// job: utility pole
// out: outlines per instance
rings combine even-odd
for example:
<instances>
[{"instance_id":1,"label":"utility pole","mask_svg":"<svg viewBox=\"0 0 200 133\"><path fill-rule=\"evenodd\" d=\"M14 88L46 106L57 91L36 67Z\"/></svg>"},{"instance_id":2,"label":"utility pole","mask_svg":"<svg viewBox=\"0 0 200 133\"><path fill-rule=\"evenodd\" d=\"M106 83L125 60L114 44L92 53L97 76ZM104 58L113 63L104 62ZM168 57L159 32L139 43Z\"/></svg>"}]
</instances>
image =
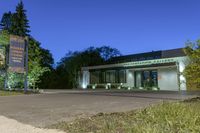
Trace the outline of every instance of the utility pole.
<instances>
[{"instance_id":1,"label":"utility pole","mask_svg":"<svg viewBox=\"0 0 200 133\"><path fill-rule=\"evenodd\" d=\"M26 52L25 57L25 75L24 88L24 92L26 93L28 89L28 51L29 39L27 36L25 39L25 54Z\"/></svg>"}]
</instances>

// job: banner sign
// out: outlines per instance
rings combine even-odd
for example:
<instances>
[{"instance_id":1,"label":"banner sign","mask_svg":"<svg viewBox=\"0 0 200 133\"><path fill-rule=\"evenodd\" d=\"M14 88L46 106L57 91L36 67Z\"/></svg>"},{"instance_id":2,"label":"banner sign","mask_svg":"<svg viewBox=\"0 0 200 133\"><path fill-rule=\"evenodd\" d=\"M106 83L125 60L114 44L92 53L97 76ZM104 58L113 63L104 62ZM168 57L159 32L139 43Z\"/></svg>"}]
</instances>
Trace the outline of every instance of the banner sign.
<instances>
[{"instance_id":1,"label":"banner sign","mask_svg":"<svg viewBox=\"0 0 200 133\"><path fill-rule=\"evenodd\" d=\"M9 67L8 71L19 73L24 73L24 66L25 50L25 39L22 37L11 35L10 37L10 41L9 56Z\"/></svg>"}]
</instances>

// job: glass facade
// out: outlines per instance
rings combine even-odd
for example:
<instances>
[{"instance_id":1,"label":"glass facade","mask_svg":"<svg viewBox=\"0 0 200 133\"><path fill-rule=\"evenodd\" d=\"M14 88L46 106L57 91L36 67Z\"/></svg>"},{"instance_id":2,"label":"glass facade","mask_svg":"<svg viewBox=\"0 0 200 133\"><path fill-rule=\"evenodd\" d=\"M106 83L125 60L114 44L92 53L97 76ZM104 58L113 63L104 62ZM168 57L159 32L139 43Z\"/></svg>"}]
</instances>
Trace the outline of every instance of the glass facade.
<instances>
[{"instance_id":1,"label":"glass facade","mask_svg":"<svg viewBox=\"0 0 200 133\"><path fill-rule=\"evenodd\" d=\"M126 83L127 79L127 74L125 69L121 69L123 70L102 70L94 71L90 72L90 84L104 84L108 83L115 84L122 83ZM134 87L138 88L142 87L146 88L151 87L157 87L158 85L158 74L157 70L143 70L141 71L134 71Z\"/></svg>"},{"instance_id":2,"label":"glass facade","mask_svg":"<svg viewBox=\"0 0 200 133\"><path fill-rule=\"evenodd\" d=\"M97 84L101 83L99 84L110 83L126 83L126 70L108 70L106 71L94 71L90 72L90 83L93 84Z\"/></svg>"},{"instance_id":3,"label":"glass facade","mask_svg":"<svg viewBox=\"0 0 200 133\"><path fill-rule=\"evenodd\" d=\"M146 87L144 88L153 87L157 87L158 85L158 75L157 70L146 70L144 71L136 71L135 74L135 87L139 88L140 87Z\"/></svg>"}]
</instances>

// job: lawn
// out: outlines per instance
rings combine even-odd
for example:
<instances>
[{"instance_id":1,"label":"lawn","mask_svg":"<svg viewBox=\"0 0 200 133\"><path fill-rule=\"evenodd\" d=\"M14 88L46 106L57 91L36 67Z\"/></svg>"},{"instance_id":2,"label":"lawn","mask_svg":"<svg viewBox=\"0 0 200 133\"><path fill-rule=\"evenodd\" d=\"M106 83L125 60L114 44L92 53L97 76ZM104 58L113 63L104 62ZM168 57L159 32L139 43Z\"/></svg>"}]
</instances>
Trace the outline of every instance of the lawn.
<instances>
[{"instance_id":1,"label":"lawn","mask_svg":"<svg viewBox=\"0 0 200 133\"><path fill-rule=\"evenodd\" d=\"M25 93L18 91L6 91L0 90L0 96L8 96L19 95L23 95Z\"/></svg>"},{"instance_id":2,"label":"lawn","mask_svg":"<svg viewBox=\"0 0 200 133\"><path fill-rule=\"evenodd\" d=\"M181 133L200 132L200 98L196 98L194 99L188 100L181 102L165 102L161 104L148 107L144 109L127 112L106 114L101 113L91 117L87 118L78 119L70 123L66 122L62 122L51 126L49 128L60 129L69 133Z\"/></svg>"}]
</instances>

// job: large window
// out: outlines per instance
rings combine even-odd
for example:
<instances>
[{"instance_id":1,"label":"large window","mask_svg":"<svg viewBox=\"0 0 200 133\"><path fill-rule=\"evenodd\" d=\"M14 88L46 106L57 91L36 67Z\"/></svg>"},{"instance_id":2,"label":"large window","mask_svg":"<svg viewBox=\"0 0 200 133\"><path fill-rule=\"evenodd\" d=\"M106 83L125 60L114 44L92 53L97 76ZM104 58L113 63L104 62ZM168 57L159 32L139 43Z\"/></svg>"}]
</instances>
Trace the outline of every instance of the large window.
<instances>
[{"instance_id":1,"label":"large window","mask_svg":"<svg viewBox=\"0 0 200 133\"><path fill-rule=\"evenodd\" d=\"M119 83L126 83L126 70L120 70L119 73L119 77L118 75L119 79Z\"/></svg>"},{"instance_id":2,"label":"large window","mask_svg":"<svg viewBox=\"0 0 200 133\"><path fill-rule=\"evenodd\" d=\"M106 74L106 83L115 83L115 81L116 71L114 70L109 70L111 71L107 71Z\"/></svg>"},{"instance_id":3,"label":"large window","mask_svg":"<svg viewBox=\"0 0 200 133\"><path fill-rule=\"evenodd\" d=\"M93 84L97 84L101 83L99 84L110 83L126 83L126 70L100 70L98 71L91 71L90 74L90 83Z\"/></svg>"},{"instance_id":4,"label":"large window","mask_svg":"<svg viewBox=\"0 0 200 133\"><path fill-rule=\"evenodd\" d=\"M93 71L95 72L90 72L90 83L93 84L98 84L99 83L99 79L100 75L99 77L100 73L99 71Z\"/></svg>"},{"instance_id":5,"label":"large window","mask_svg":"<svg viewBox=\"0 0 200 133\"><path fill-rule=\"evenodd\" d=\"M158 84L158 80L157 76L158 78L157 74L158 75L156 70L147 70L143 71L136 71L135 74L135 86L138 87L150 87L157 86Z\"/></svg>"}]
</instances>

